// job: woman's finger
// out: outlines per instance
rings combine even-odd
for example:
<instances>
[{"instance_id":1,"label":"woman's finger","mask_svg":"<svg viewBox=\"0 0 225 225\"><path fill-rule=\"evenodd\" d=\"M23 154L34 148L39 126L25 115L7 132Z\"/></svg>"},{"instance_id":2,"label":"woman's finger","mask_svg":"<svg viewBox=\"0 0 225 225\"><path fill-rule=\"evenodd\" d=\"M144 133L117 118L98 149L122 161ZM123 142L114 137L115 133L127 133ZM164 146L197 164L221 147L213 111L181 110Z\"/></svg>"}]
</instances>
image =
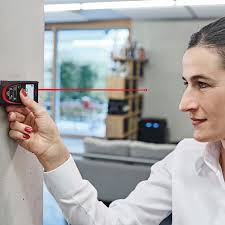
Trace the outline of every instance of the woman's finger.
<instances>
[{"instance_id":1,"label":"woman's finger","mask_svg":"<svg viewBox=\"0 0 225 225\"><path fill-rule=\"evenodd\" d=\"M10 130L9 132L9 136L13 139L17 141L24 141L29 139L31 137L27 134L24 134L20 132L14 130Z\"/></svg>"},{"instance_id":2,"label":"woman's finger","mask_svg":"<svg viewBox=\"0 0 225 225\"><path fill-rule=\"evenodd\" d=\"M9 113L10 112L17 112L22 114L26 116L27 115L30 113L30 110L27 108L19 106L11 105L6 107L6 111Z\"/></svg>"},{"instance_id":3,"label":"woman's finger","mask_svg":"<svg viewBox=\"0 0 225 225\"><path fill-rule=\"evenodd\" d=\"M39 104L29 97L24 89L21 89L20 94L20 98L23 104L37 117L39 117L47 114L47 112L44 107L43 107Z\"/></svg>"},{"instance_id":4,"label":"woman's finger","mask_svg":"<svg viewBox=\"0 0 225 225\"><path fill-rule=\"evenodd\" d=\"M24 122L26 118L27 117L22 114L17 112L9 112L8 115L8 121L11 122L17 121L20 122Z\"/></svg>"},{"instance_id":5,"label":"woman's finger","mask_svg":"<svg viewBox=\"0 0 225 225\"><path fill-rule=\"evenodd\" d=\"M33 131L32 127L29 126L24 124L17 121L13 122L10 122L10 129L20 132L20 133L29 134Z\"/></svg>"}]
</instances>

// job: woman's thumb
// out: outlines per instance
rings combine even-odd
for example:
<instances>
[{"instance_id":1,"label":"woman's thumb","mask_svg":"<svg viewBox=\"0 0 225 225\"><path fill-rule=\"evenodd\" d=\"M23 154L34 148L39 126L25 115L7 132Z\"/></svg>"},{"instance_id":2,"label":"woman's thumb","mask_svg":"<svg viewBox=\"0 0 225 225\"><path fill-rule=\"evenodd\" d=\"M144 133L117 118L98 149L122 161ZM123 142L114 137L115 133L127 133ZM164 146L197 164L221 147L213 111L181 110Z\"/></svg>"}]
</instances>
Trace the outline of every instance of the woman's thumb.
<instances>
[{"instance_id":1,"label":"woman's thumb","mask_svg":"<svg viewBox=\"0 0 225 225\"><path fill-rule=\"evenodd\" d=\"M33 111L32 112L35 116L39 116L44 111L42 107L36 102L28 96L27 92L22 88L20 92L20 97L21 101L25 107L26 106L29 110Z\"/></svg>"}]
</instances>

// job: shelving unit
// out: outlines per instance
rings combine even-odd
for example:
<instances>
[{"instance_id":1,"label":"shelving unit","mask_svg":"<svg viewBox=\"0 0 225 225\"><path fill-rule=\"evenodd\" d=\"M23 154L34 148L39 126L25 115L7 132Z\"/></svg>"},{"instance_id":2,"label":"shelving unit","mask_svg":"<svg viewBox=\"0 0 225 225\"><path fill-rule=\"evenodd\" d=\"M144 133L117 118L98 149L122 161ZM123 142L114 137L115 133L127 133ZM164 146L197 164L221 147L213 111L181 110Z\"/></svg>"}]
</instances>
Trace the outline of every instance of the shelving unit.
<instances>
[{"instance_id":1,"label":"shelving unit","mask_svg":"<svg viewBox=\"0 0 225 225\"><path fill-rule=\"evenodd\" d=\"M143 78L144 74L144 63L145 65L148 61L148 59L141 60L137 60L129 58L121 57L117 56L119 57L112 57L112 60L122 62L120 63L126 62L128 63L129 71L130 71L129 76L134 79L135 78Z\"/></svg>"},{"instance_id":2,"label":"shelving unit","mask_svg":"<svg viewBox=\"0 0 225 225\"><path fill-rule=\"evenodd\" d=\"M142 113L143 99L143 95L134 91L132 92L121 91L117 92L112 91L112 92L108 91L107 93L110 100L126 101L130 109L124 114L108 114L106 120L106 137L109 139L130 139L134 140L137 139L138 129L138 122L140 117ZM144 64L148 61L143 59L143 61L131 59L120 57L114 57L113 60L118 61L124 62L128 63L129 68L129 72L128 76L122 76L112 75L108 76L107 81L107 88L111 89L115 88L124 89L138 89L138 80L142 78L144 74L143 70Z\"/></svg>"}]
</instances>

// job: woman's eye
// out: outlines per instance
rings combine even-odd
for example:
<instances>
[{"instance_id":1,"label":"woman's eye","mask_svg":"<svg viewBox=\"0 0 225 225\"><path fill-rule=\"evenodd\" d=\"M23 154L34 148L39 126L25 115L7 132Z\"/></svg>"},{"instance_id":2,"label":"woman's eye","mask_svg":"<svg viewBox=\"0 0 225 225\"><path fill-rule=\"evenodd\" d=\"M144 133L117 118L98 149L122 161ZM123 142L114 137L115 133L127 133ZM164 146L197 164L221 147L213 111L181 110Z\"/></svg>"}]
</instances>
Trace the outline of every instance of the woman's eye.
<instances>
[{"instance_id":1,"label":"woman's eye","mask_svg":"<svg viewBox=\"0 0 225 225\"><path fill-rule=\"evenodd\" d=\"M200 88L205 88L209 87L209 85L203 82L200 82L199 80L198 85Z\"/></svg>"},{"instance_id":2,"label":"woman's eye","mask_svg":"<svg viewBox=\"0 0 225 225\"><path fill-rule=\"evenodd\" d=\"M187 86L188 84L188 82L184 81L184 85Z\"/></svg>"}]
</instances>

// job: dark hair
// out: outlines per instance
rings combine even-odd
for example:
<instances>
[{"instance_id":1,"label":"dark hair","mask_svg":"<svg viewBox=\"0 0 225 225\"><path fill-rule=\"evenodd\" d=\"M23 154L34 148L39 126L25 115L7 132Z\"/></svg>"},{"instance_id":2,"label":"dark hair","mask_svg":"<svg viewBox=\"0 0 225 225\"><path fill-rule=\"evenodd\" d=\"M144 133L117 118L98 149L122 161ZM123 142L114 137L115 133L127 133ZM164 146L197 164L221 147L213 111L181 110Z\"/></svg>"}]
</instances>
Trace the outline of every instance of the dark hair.
<instances>
[{"instance_id":1,"label":"dark hair","mask_svg":"<svg viewBox=\"0 0 225 225\"><path fill-rule=\"evenodd\" d=\"M212 48L216 50L218 54L222 57L222 62L225 69L225 17L223 17L205 26L191 36L188 46L188 50L189 49L196 46L200 46L208 48Z\"/></svg>"}]
</instances>

